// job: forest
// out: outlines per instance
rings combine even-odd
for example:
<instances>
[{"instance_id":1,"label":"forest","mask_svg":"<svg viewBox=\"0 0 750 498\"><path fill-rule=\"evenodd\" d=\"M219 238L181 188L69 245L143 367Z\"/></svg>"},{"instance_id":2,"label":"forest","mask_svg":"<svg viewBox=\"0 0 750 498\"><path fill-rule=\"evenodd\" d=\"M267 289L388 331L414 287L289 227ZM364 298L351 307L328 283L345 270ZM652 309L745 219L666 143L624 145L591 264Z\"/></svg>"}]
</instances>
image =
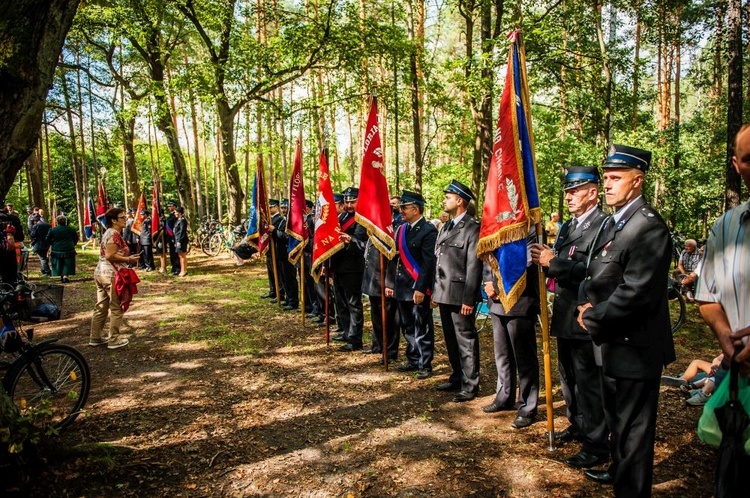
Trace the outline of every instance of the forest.
<instances>
[{"instance_id":1,"label":"forest","mask_svg":"<svg viewBox=\"0 0 750 498\"><path fill-rule=\"evenodd\" d=\"M318 151L328 147L334 190L358 184L362 137L370 98L377 95L388 182L393 194L404 188L424 193L429 217L436 217L441 209L442 189L455 177L481 195L486 177L508 53L507 33L520 28L525 43L540 194L544 214L564 210L561 183L565 165L598 165L613 142L649 149L654 154L645 192L673 229L702 240L719 213L748 197L730 166L733 134L749 117L750 85L748 34L750 3L737 0L535 0L521 3L498 0L407 1L317 0L306 2L274 0L62 0L51 2L19 0L3 14L5 55L0 56L0 74L6 76L0 110L7 120L0 130L0 192L19 209L37 204L52 213L66 212L81 230L84 205L102 181L111 200L134 208L143 192L148 198L157 179L163 200L179 200L193 221L208 216L235 224L245 217L256 164L262 159L271 197L285 197L295 140L302 138L306 196L315 196ZM20 99L13 86L32 73L36 94ZM30 42L36 32L48 35L54 27L58 37L45 47ZM24 106L33 109L11 130L12 118ZM37 49L44 66L28 69Z\"/></svg>"}]
</instances>

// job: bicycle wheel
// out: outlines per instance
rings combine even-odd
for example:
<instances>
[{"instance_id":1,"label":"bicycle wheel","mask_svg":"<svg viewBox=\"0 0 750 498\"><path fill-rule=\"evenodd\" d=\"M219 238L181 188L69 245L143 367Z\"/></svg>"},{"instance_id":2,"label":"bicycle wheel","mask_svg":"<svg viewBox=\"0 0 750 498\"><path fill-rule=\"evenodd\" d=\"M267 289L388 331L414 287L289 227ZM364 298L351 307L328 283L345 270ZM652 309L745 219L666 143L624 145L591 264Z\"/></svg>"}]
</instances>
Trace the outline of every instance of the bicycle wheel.
<instances>
[{"instance_id":1,"label":"bicycle wheel","mask_svg":"<svg viewBox=\"0 0 750 498\"><path fill-rule=\"evenodd\" d=\"M20 357L19 361L8 373L4 381L6 391L21 415L29 417L34 425L44 428L52 427L59 430L65 428L78 416L88 397L90 386L90 371L85 358L74 348L61 344L43 344L32 349Z\"/></svg>"},{"instance_id":2,"label":"bicycle wheel","mask_svg":"<svg viewBox=\"0 0 750 498\"><path fill-rule=\"evenodd\" d=\"M221 252L225 245L224 238L220 233L215 233L217 234L212 235L208 241L205 251L207 255L213 257L217 256Z\"/></svg>"},{"instance_id":3,"label":"bicycle wheel","mask_svg":"<svg viewBox=\"0 0 750 498\"><path fill-rule=\"evenodd\" d=\"M673 296L670 295L669 305L671 330L673 333L679 329L684 323L686 316L686 304L683 295L679 292L675 292Z\"/></svg>"}]
</instances>

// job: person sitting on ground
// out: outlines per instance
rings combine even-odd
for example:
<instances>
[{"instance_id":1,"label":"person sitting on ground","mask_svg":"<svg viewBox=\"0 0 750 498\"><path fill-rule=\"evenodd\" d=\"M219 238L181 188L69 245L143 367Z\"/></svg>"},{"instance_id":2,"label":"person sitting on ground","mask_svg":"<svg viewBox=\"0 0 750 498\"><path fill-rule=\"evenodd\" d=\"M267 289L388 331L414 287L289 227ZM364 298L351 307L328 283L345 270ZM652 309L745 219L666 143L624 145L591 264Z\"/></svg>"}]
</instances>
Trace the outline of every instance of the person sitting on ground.
<instances>
[{"instance_id":1,"label":"person sitting on ground","mask_svg":"<svg viewBox=\"0 0 750 498\"><path fill-rule=\"evenodd\" d=\"M685 243L685 247L680 256L676 273L676 278L680 281L683 286L686 298L690 302L694 301L693 297L698 273L698 268L702 254L697 249L697 242L693 239L688 239Z\"/></svg>"},{"instance_id":2,"label":"person sitting on ground","mask_svg":"<svg viewBox=\"0 0 750 498\"><path fill-rule=\"evenodd\" d=\"M703 386L708 378L715 375L719 369L724 357L723 353L715 357L711 362L698 359L693 360L682 374L678 377L665 375L661 376L661 384L669 386L679 387L684 390L694 390Z\"/></svg>"}]
</instances>

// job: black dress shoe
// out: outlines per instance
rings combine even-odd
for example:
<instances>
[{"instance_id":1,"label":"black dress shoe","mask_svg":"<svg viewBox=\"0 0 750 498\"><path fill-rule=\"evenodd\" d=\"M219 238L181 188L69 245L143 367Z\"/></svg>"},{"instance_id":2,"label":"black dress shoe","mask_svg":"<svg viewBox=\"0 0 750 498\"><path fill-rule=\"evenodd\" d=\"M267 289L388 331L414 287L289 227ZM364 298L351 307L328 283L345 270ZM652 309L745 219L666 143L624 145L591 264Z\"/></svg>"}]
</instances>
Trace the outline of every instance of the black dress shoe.
<instances>
[{"instance_id":1,"label":"black dress shoe","mask_svg":"<svg viewBox=\"0 0 750 498\"><path fill-rule=\"evenodd\" d=\"M306 317L311 318L315 318L319 315L317 313L309 312L306 315Z\"/></svg>"},{"instance_id":2,"label":"black dress shoe","mask_svg":"<svg viewBox=\"0 0 750 498\"><path fill-rule=\"evenodd\" d=\"M525 417L519 415L511 424L512 427L516 429L520 429L528 427L534 423L534 417Z\"/></svg>"},{"instance_id":3,"label":"black dress shoe","mask_svg":"<svg viewBox=\"0 0 750 498\"><path fill-rule=\"evenodd\" d=\"M510 405L506 404L501 404L497 402L493 402L492 404L488 405L482 407L483 412L488 413L494 413L506 410L511 410L515 408L511 403Z\"/></svg>"},{"instance_id":4,"label":"black dress shoe","mask_svg":"<svg viewBox=\"0 0 750 498\"><path fill-rule=\"evenodd\" d=\"M400 372L404 372L417 371L418 367L417 366L410 363L403 363L405 364L398 365L395 369Z\"/></svg>"},{"instance_id":5,"label":"black dress shoe","mask_svg":"<svg viewBox=\"0 0 750 498\"><path fill-rule=\"evenodd\" d=\"M378 350L373 348L366 348L368 349L363 349L362 352L364 354L382 354L382 350Z\"/></svg>"},{"instance_id":6,"label":"black dress shoe","mask_svg":"<svg viewBox=\"0 0 750 498\"><path fill-rule=\"evenodd\" d=\"M337 326L336 328L331 331L335 333L341 333L345 331L340 327Z\"/></svg>"},{"instance_id":7,"label":"black dress shoe","mask_svg":"<svg viewBox=\"0 0 750 498\"><path fill-rule=\"evenodd\" d=\"M417 371L416 378L420 380L428 379L431 375L431 370L427 369L421 369Z\"/></svg>"},{"instance_id":8,"label":"black dress shoe","mask_svg":"<svg viewBox=\"0 0 750 498\"><path fill-rule=\"evenodd\" d=\"M340 342L347 342L347 338L342 334L339 334L335 335L331 338L333 341Z\"/></svg>"},{"instance_id":9,"label":"black dress shoe","mask_svg":"<svg viewBox=\"0 0 750 498\"><path fill-rule=\"evenodd\" d=\"M342 352L352 352L357 351L361 349L361 346L355 346L349 343L348 343L338 348L340 349L337 349Z\"/></svg>"},{"instance_id":10,"label":"black dress shoe","mask_svg":"<svg viewBox=\"0 0 750 498\"><path fill-rule=\"evenodd\" d=\"M262 299L276 299L276 295L274 294L268 293L261 296Z\"/></svg>"},{"instance_id":11,"label":"black dress shoe","mask_svg":"<svg viewBox=\"0 0 750 498\"><path fill-rule=\"evenodd\" d=\"M393 362L397 360L397 356L388 356L387 359L388 363L389 363ZM381 358L381 364L384 364L383 360Z\"/></svg>"},{"instance_id":12,"label":"black dress shoe","mask_svg":"<svg viewBox=\"0 0 750 498\"><path fill-rule=\"evenodd\" d=\"M570 466L576 468L588 468L593 467L605 462L608 458L607 457L594 454L582 450L572 457L565 460L565 463Z\"/></svg>"},{"instance_id":13,"label":"black dress shoe","mask_svg":"<svg viewBox=\"0 0 750 498\"><path fill-rule=\"evenodd\" d=\"M560 432L556 433L554 437L555 441L564 443L569 442L576 440L580 440L581 437L577 430L572 427L574 426L570 426L564 430Z\"/></svg>"},{"instance_id":14,"label":"black dress shoe","mask_svg":"<svg viewBox=\"0 0 750 498\"><path fill-rule=\"evenodd\" d=\"M453 383L448 381L437 385L435 388L438 391L442 391L446 392L451 391L459 391L460 389L460 384L456 383Z\"/></svg>"},{"instance_id":15,"label":"black dress shoe","mask_svg":"<svg viewBox=\"0 0 750 498\"><path fill-rule=\"evenodd\" d=\"M298 306L288 305L287 305L283 307L283 310L286 311L298 310L299 308Z\"/></svg>"},{"instance_id":16,"label":"black dress shoe","mask_svg":"<svg viewBox=\"0 0 750 498\"><path fill-rule=\"evenodd\" d=\"M614 477L610 474L608 470L585 470L584 473L585 477L597 483L602 484L611 485L614 481Z\"/></svg>"},{"instance_id":17,"label":"black dress shoe","mask_svg":"<svg viewBox=\"0 0 750 498\"><path fill-rule=\"evenodd\" d=\"M476 393L472 392L465 391L461 390L457 395L453 397L452 401L455 402L464 402L473 400L476 396Z\"/></svg>"}]
</instances>

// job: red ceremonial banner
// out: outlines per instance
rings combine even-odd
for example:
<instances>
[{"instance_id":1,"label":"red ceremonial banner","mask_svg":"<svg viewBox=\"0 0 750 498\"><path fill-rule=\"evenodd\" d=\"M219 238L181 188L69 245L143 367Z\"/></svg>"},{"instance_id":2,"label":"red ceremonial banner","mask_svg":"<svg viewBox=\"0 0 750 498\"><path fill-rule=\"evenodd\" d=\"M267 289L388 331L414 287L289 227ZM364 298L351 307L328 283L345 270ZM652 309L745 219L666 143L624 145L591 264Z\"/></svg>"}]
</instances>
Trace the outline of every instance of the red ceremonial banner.
<instances>
[{"instance_id":1,"label":"red ceremonial banner","mask_svg":"<svg viewBox=\"0 0 750 498\"><path fill-rule=\"evenodd\" d=\"M152 237L157 235L161 228L161 211L159 206L159 202L158 191L156 183L153 185L152 198L151 221L151 231ZM156 244L155 239L153 242L155 246Z\"/></svg>"},{"instance_id":2,"label":"red ceremonial banner","mask_svg":"<svg viewBox=\"0 0 750 498\"><path fill-rule=\"evenodd\" d=\"M309 237L304 213L305 209L305 204L304 181L302 170L301 141L297 140L295 156L289 191L290 193L289 202L290 202L287 220L286 232L289 236L288 247L288 260L295 265L302 255L304 247Z\"/></svg>"},{"instance_id":3,"label":"red ceremonial banner","mask_svg":"<svg viewBox=\"0 0 750 498\"><path fill-rule=\"evenodd\" d=\"M396 254L396 248L390 199L385 173L377 113L377 98L373 97L365 134L363 155L356 215L357 222L366 228L370 239L375 247L388 258L392 259Z\"/></svg>"},{"instance_id":4,"label":"red ceremonial banner","mask_svg":"<svg viewBox=\"0 0 750 498\"><path fill-rule=\"evenodd\" d=\"M253 205L251 211L248 233L246 239L250 245L256 248L261 255L264 255L269 248L273 227L271 223L271 217L265 185L265 176L262 155L258 156L256 175L252 199Z\"/></svg>"},{"instance_id":5,"label":"red ceremonial banner","mask_svg":"<svg viewBox=\"0 0 750 498\"><path fill-rule=\"evenodd\" d=\"M145 218L143 212L146 208L146 199L144 194L141 194L135 216L133 222L131 226L131 231L139 235L141 234L142 225Z\"/></svg>"},{"instance_id":6,"label":"red ceremonial banner","mask_svg":"<svg viewBox=\"0 0 750 498\"><path fill-rule=\"evenodd\" d=\"M320 279L320 271L325 261L345 246L338 238L341 231L334 201L326 155L324 151L320 156L318 185L315 210L312 264L311 273L316 282Z\"/></svg>"}]
</instances>

